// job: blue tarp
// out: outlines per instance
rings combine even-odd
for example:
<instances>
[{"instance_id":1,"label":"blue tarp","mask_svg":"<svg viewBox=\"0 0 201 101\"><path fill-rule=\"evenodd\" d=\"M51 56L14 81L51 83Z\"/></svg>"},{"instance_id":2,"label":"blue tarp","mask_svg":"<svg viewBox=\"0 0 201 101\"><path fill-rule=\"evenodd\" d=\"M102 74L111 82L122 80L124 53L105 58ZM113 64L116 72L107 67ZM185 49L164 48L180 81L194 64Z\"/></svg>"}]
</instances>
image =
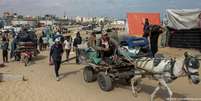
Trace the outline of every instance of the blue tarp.
<instances>
[{"instance_id":1,"label":"blue tarp","mask_svg":"<svg viewBox=\"0 0 201 101\"><path fill-rule=\"evenodd\" d=\"M136 37L128 36L130 37L126 37L122 40L125 42L126 42L129 48L138 47L148 47L149 44L147 39L143 37L138 38L140 37Z\"/></svg>"}]
</instances>

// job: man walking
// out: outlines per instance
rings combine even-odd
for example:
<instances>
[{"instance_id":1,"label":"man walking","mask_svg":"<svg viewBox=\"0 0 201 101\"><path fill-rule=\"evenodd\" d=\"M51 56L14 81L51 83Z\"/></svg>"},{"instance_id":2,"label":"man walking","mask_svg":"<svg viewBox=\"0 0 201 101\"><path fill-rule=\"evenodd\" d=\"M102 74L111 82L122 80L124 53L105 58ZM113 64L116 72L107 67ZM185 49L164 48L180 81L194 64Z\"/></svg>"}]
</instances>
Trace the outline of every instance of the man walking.
<instances>
[{"instance_id":1,"label":"man walking","mask_svg":"<svg viewBox=\"0 0 201 101\"><path fill-rule=\"evenodd\" d=\"M55 44L51 47L50 54L50 60L52 60L54 65L54 69L56 77L56 80L59 81L60 80L59 75L60 63L61 65L63 51L63 47L61 43L59 38L55 39Z\"/></svg>"},{"instance_id":2,"label":"man walking","mask_svg":"<svg viewBox=\"0 0 201 101\"><path fill-rule=\"evenodd\" d=\"M38 41L39 45L39 50L42 51L43 49L43 38L42 40L43 36L40 36L39 39L39 43Z\"/></svg>"},{"instance_id":3,"label":"man walking","mask_svg":"<svg viewBox=\"0 0 201 101\"><path fill-rule=\"evenodd\" d=\"M76 36L74 40L73 45L75 49L76 53L76 63L79 64L80 64L79 58L80 54L80 49L79 51L78 44L79 46L82 42L82 36L81 38L79 31L78 33L77 31Z\"/></svg>"},{"instance_id":4,"label":"man walking","mask_svg":"<svg viewBox=\"0 0 201 101\"><path fill-rule=\"evenodd\" d=\"M4 64L6 62L7 64L8 60L8 53L9 47L9 43L6 37L3 37L2 40L2 50L3 60Z\"/></svg>"},{"instance_id":5,"label":"man walking","mask_svg":"<svg viewBox=\"0 0 201 101\"><path fill-rule=\"evenodd\" d=\"M151 28L150 42L151 49L153 58L158 51L158 39L160 34L163 33L164 30L161 26L157 25L153 25Z\"/></svg>"}]
</instances>

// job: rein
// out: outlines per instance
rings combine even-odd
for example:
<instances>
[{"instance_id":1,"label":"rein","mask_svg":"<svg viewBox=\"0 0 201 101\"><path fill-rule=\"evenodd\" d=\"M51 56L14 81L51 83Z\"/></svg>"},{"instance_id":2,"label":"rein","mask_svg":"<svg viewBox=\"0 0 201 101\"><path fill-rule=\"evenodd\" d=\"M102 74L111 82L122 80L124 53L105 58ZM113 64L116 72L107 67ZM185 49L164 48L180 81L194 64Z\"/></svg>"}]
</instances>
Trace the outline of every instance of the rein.
<instances>
[{"instance_id":1,"label":"rein","mask_svg":"<svg viewBox=\"0 0 201 101\"><path fill-rule=\"evenodd\" d=\"M171 78L172 80L176 80L177 78L176 74L175 76L174 73L174 67L176 62L175 58L174 61L172 58L170 64L171 62L171 71L170 69Z\"/></svg>"},{"instance_id":2,"label":"rein","mask_svg":"<svg viewBox=\"0 0 201 101\"><path fill-rule=\"evenodd\" d=\"M190 73L187 67L185 67L186 63L185 65L186 61L186 58L183 63L182 69L184 72L187 76L188 76L189 80L191 75L195 75L199 76L199 72Z\"/></svg>"},{"instance_id":3,"label":"rein","mask_svg":"<svg viewBox=\"0 0 201 101\"><path fill-rule=\"evenodd\" d=\"M184 63L182 69L186 75L190 78L190 75L195 75L199 76L199 72L191 73L188 71L188 68L185 68L184 65Z\"/></svg>"}]
</instances>

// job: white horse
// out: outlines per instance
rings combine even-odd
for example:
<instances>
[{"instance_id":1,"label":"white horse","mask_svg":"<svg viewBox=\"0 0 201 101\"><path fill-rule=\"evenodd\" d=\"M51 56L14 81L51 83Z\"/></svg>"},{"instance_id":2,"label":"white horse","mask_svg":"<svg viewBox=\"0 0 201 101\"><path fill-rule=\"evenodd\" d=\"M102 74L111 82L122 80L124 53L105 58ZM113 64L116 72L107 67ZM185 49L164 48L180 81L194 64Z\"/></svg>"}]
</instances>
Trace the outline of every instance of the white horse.
<instances>
[{"instance_id":1,"label":"white horse","mask_svg":"<svg viewBox=\"0 0 201 101\"><path fill-rule=\"evenodd\" d=\"M199 75L199 65L200 67L199 61L196 57L190 56L187 52L184 54L185 58L183 59L179 58L177 59L173 59L161 58L161 59L156 57L154 61L154 58L149 58L145 57L141 58L135 60L136 72L138 72L131 80L132 91L135 96L137 96L137 92L141 89L138 87L138 83L141 83L141 79L146 77L150 77L154 79L159 82L159 84L155 89L151 95L151 101L153 101L156 94L159 90L161 87L165 87L168 91L169 95L169 100L171 100L173 93L169 87L168 87L167 83L171 83L173 81L177 78L183 76L188 76L189 80L192 79L190 80L194 83L192 84L197 84L200 82ZM161 61L158 61L159 60Z\"/></svg>"}]
</instances>

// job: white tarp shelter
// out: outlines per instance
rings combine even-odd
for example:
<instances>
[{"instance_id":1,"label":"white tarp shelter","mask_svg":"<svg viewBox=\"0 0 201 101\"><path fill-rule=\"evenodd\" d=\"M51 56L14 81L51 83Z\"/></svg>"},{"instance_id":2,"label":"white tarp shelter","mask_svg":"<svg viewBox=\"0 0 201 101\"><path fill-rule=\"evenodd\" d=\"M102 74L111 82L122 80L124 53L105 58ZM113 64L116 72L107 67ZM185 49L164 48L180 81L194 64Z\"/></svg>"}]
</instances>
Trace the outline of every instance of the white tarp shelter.
<instances>
[{"instance_id":1,"label":"white tarp shelter","mask_svg":"<svg viewBox=\"0 0 201 101\"><path fill-rule=\"evenodd\" d=\"M182 10L174 9L167 9L167 21L168 19L167 26L169 27L177 29L188 29L199 28L199 16L201 13L201 9L180 9Z\"/></svg>"}]
</instances>

